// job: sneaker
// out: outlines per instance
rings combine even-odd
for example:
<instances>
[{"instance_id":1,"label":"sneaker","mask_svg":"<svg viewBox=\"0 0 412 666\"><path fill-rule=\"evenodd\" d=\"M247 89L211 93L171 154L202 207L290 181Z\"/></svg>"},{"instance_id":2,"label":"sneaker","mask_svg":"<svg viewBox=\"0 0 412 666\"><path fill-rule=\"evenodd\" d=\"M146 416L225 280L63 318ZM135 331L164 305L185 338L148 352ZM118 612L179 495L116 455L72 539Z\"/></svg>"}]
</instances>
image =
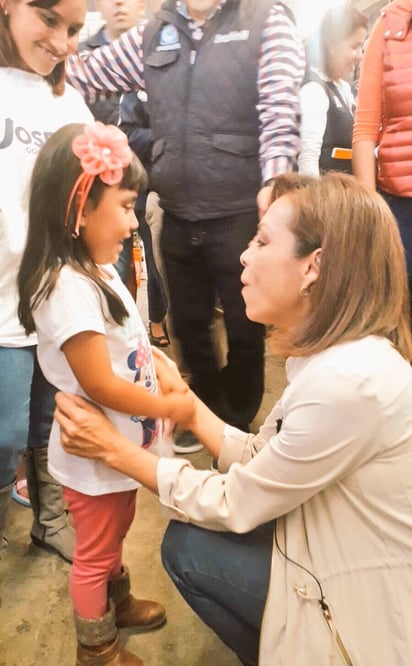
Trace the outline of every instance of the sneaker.
<instances>
[{"instance_id":1,"label":"sneaker","mask_svg":"<svg viewBox=\"0 0 412 666\"><path fill-rule=\"evenodd\" d=\"M196 438L191 431L186 430L182 430L177 436L173 444L173 451L178 454L186 454L198 452L202 450L203 446Z\"/></svg>"}]
</instances>

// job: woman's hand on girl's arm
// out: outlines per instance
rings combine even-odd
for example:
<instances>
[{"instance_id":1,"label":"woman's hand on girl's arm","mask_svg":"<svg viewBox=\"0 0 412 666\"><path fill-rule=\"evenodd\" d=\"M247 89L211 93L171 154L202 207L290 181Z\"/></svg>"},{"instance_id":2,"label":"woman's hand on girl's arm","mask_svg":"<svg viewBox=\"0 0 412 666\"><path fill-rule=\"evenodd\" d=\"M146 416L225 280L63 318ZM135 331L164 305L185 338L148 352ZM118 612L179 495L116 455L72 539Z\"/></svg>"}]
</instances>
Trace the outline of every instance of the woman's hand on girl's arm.
<instances>
[{"instance_id":1,"label":"woman's hand on girl's arm","mask_svg":"<svg viewBox=\"0 0 412 666\"><path fill-rule=\"evenodd\" d=\"M66 450L72 454L88 458L97 458L105 462L107 455L112 449L118 433L109 419L98 406L79 396L67 393L57 392L56 397L56 403L55 418L61 428L61 440Z\"/></svg>"}]
</instances>

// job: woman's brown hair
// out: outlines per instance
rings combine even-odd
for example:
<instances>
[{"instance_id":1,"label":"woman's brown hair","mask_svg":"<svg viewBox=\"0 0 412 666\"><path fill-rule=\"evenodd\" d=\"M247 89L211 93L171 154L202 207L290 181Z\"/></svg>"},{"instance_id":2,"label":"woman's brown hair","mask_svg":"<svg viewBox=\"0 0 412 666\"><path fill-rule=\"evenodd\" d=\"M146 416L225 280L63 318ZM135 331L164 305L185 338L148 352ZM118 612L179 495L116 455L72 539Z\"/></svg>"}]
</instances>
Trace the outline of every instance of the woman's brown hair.
<instances>
[{"instance_id":1,"label":"woman's brown hair","mask_svg":"<svg viewBox=\"0 0 412 666\"><path fill-rule=\"evenodd\" d=\"M9 28L9 17L3 10L0 14L0 67L11 67L20 68L22 63L21 58L14 41ZM49 76L44 77L51 87L54 94L58 96L64 94L65 84L65 63L62 62L57 64ZM48 9L58 4L61 0L34 0L28 4L33 7Z\"/></svg>"},{"instance_id":2,"label":"woman's brown hair","mask_svg":"<svg viewBox=\"0 0 412 666\"><path fill-rule=\"evenodd\" d=\"M373 335L387 337L405 358L412 360L412 344L410 326L410 306L404 250L395 219L383 198L360 183L352 176L332 172L306 183L304 187L294 188L287 194L296 212L290 228L296 239L296 257L305 257L318 248L322 248L319 278L311 286L309 295L311 306L309 315L298 328L286 333L275 330L272 338L277 351L286 355L305 356L320 352L333 345Z\"/></svg>"}]
</instances>

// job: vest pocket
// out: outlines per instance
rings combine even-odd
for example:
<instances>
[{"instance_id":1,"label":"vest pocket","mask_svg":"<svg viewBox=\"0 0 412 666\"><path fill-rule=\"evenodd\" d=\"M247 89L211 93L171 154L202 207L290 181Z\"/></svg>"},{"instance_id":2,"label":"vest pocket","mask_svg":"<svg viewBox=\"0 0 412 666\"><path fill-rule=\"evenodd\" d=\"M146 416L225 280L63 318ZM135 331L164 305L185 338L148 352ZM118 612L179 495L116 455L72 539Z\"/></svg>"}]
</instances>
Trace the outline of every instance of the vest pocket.
<instances>
[{"instance_id":1,"label":"vest pocket","mask_svg":"<svg viewBox=\"0 0 412 666\"><path fill-rule=\"evenodd\" d=\"M212 141L214 148L224 152L245 157L258 155L259 151L259 140L254 136L248 136L216 133L212 137Z\"/></svg>"}]
</instances>

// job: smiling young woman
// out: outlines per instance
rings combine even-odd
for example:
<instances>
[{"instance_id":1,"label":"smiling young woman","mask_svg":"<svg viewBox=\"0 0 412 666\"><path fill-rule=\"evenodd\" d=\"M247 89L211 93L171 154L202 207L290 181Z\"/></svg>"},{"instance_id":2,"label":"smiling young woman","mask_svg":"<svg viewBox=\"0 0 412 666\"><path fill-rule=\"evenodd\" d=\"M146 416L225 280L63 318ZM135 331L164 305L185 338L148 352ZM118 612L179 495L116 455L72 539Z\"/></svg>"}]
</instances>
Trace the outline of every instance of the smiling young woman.
<instances>
[{"instance_id":1,"label":"smiling young woman","mask_svg":"<svg viewBox=\"0 0 412 666\"><path fill-rule=\"evenodd\" d=\"M34 517L31 533L32 542L71 561L74 542L74 532L67 518L60 485L49 475L47 468L48 442L53 413L55 389L47 383L38 366L36 355L36 335L27 336L17 317L17 289L16 280L26 239L29 183L35 158L43 143L60 127L70 122L90 122L91 115L80 95L65 83L64 64L66 57L76 51L78 35L85 17L87 0L0 0L0 174L0 225L3 229L0 253L0 362L3 378L0 394L0 549L8 544L5 534L7 509L13 486L20 455L27 446L25 453L28 486Z\"/></svg>"}]
</instances>

